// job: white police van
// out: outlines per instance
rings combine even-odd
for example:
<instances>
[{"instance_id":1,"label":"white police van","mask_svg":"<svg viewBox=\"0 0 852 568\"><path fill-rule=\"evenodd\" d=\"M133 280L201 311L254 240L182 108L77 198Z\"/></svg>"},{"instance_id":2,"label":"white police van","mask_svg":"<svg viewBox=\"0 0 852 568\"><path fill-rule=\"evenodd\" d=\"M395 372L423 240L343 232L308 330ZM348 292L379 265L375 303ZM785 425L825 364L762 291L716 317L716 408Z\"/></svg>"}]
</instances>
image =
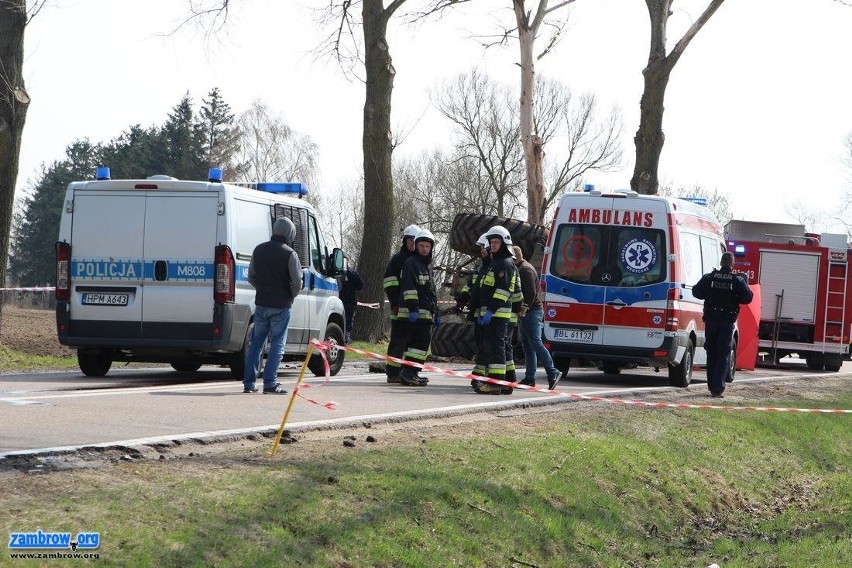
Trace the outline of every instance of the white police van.
<instances>
[{"instance_id":1,"label":"white police van","mask_svg":"<svg viewBox=\"0 0 852 568\"><path fill-rule=\"evenodd\" d=\"M301 260L304 285L292 308L284 360L304 358L311 339L321 339L333 344L343 344L344 310L338 295L336 276L343 272L343 252L337 248L329 253L312 206L302 199L308 189L301 183L223 184L220 170L211 168L209 181L181 181L165 175L138 180L111 180L108 168L99 168L96 181L71 182L66 191L56 251L56 317L59 343L77 349L79 367L85 375L99 377L107 374L113 361L168 362L176 371L193 372L205 364L228 365L234 377L242 380L245 351L250 338L255 293L246 276L254 246L270 239L274 219L288 216L298 229L294 247ZM327 353L332 376L343 365L344 351L333 349ZM316 375L324 375L324 362L315 354L308 365Z\"/></svg>"}]
</instances>

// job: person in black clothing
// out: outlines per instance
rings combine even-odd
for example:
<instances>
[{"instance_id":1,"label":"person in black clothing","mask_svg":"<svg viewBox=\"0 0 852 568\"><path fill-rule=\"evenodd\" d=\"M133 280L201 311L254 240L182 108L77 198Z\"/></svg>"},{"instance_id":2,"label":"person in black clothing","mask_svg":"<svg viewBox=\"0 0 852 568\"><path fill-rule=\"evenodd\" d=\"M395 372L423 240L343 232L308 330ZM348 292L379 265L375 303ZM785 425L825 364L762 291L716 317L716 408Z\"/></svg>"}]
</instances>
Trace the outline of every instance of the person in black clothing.
<instances>
[{"instance_id":1,"label":"person in black clothing","mask_svg":"<svg viewBox=\"0 0 852 568\"><path fill-rule=\"evenodd\" d=\"M341 282L339 292L339 296L343 304L345 313L345 325L344 344L349 345L351 341L351 334L353 327L355 314L357 306L357 292L363 289L363 281L359 274L351 265L351 258L348 254L344 256L346 263L346 268L341 278Z\"/></svg>"},{"instance_id":2,"label":"person in black clothing","mask_svg":"<svg viewBox=\"0 0 852 568\"><path fill-rule=\"evenodd\" d=\"M457 309L461 309L466 305L468 309L468 320L474 323L474 339L476 350L472 375L487 376L487 366L476 361L485 360L478 354L483 351L481 327L478 323L478 318L480 314L479 291L480 284L490 268L491 260L490 245L484 232L476 242L480 247L481 266L477 273L471 277L470 283L464 287L457 297ZM474 379L470 385L475 388L475 384L482 383Z\"/></svg>"},{"instance_id":3,"label":"person in black clothing","mask_svg":"<svg viewBox=\"0 0 852 568\"><path fill-rule=\"evenodd\" d=\"M277 218L274 223L270 241L259 244L253 251L248 271L248 281L256 290L253 330L245 360L244 393L258 392L255 385L265 342L269 339L267 359L263 369L263 393L284 394L288 393L277 380L277 373L285 346L292 304L302 287L302 273L299 257L291 247L296 236L295 224L289 218Z\"/></svg>"},{"instance_id":4,"label":"person in black clothing","mask_svg":"<svg viewBox=\"0 0 852 568\"><path fill-rule=\"evenodd\" d=\"M704 299L703 318L705 325L705 341L704 346L707 353L707 380L711 396L721 398L725 389L725 379L728 371L733 340L733 331L741 305L751 303L753 295L744 276L733 272L734 258L730 252L724 252L720 261L721 268L706 274L692 288L693 295L699 299Z\"/></svg>"},{"instance_id":5,"label":"person in black clothing","mask_svg":"<svg viewBox=\"0 0 852 568\"><path fill-rule=\"evenodd\" d=\"M433 274L430 266L434 245L434 237L430 231L421 228L415 239L415 254L405 261L402 271L401 284L401 298L399 312L399 319L407 328L408 343L403 360L424 363L428 354L431 338L432 324L440 325L440 317L438 312L436 288ZM419 368L404 365L400 372L400 383L411 386L426 386L429 379L419 376Z\"/></svg>"},{"instance_id":6,"label":"person in black clothing","mask_svg":"<svg viewBox=\"0 0 852 568\"><path fill-rule=\"evenodd\" d=\"M512 240L509 231L501 226L494 226L485 235L489 241L492 261L487 273L480 283L478 296L480 308L477 323L481 326L482 348L477 354L476 365L487 368L487 377L506 381L507 366L506 347L507 334L513 313L512 309L513 293L517 284L517 270L512 261ZM471 385L477 394L512 394L513 388L479 381L472 381Z\"/></svg>"},{"instance_id":7,"label":"person in black clothing","mask_svg":"<svg viewBox=\"0 0 852 568\"><path fill-rule=\"evenodd\" d=\"M417 225L410 225L402 231L402 239L403 243L399 251L392 256L387 265L383 281L383 288L390 306L391 331L386 355L397 358L402 358L406 348L408 339L406 335L407 327L400 321L398 316L400 301L400 280L402 268L405 261L414 254L415 249L414 240L420 229ZM386 365L387 383L400 383L400 376L401 364L389 360Z\"/></svg>"}]
</instances>

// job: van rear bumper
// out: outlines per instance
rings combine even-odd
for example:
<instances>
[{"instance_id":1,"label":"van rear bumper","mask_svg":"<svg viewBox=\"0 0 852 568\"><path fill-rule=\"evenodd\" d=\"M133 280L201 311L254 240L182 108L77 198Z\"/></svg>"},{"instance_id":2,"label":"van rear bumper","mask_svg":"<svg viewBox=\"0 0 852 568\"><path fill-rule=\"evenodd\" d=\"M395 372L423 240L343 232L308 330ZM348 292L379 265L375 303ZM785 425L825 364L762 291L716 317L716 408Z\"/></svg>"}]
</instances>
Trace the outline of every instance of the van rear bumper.
<instances>
[{"instance_id":1,"label":"van rear bumper","mask_svg":"<svg viewBox=\"0 0 852 568\"><path fill-rule=\"evenodd\" d=\"M104 348L138 353L134 360L148 360L168 358L169 354L196 352L232 353L241 351L251 317L250 306L233 304L215 304L212 321L208 323L172 322L148 322L109 320L80 320L72 318L67 302L59 302L56 308L57 334L60 344L74 348ZM147 354L147 359L139 358Z\"/></svg>"},{"instance_id":2,"label":"van rear bumper","mask_svg":"<svg viewBox=\"0 0 852 568\"><path fill-rule=\"evenodd\" d=\"M631 363L649 366L662 366L672 363L679 363L678 355L684 352L690 339L686 336L679 336L665 338L660 346L655 348L641 348L625 346L603 345L595 345L549 341L545 341L553 358L573 358L600 361Z\"/></svg>"}]
</instances>

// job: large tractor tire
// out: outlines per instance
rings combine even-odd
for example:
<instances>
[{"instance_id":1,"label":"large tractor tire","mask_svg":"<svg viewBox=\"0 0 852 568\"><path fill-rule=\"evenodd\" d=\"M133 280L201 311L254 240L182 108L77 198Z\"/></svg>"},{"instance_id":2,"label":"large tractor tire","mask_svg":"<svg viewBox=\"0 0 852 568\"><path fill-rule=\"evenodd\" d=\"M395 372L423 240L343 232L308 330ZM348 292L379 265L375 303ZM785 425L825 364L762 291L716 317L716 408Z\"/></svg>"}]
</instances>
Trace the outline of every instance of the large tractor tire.
<instances>
[{"instance_id":1,"label":"large tractor tire","mask_svg":"<svg viewBox=\"0 0 852 568\"><path fill-rule=\"evenodd\" d=\"M472 360L476 353L476 346L474 338L474 323L464 322L462 323L444 323L434 328L431 343L431 354L438 357L459 357Z\"/></svg>"},{"instance_id":2,"label":"large tractor tire","mask_svg":"<svg viewBox=\"0 0 852 568\"><path fill-rule=\"evenodd\" d=\"M455 250L478 258L479 252L479 247L476 242L480 236L493 226L500 225L506 228L511 234L513 243L521 248L525 258L539 269L541 262L541 256L547 237L546 227L519 220L490 215L466 213L459 213L455 216L452 226L450 236L450 246ZM538 267L533 261L536 257L538 252Z\"/></svg>"}]
</instances>

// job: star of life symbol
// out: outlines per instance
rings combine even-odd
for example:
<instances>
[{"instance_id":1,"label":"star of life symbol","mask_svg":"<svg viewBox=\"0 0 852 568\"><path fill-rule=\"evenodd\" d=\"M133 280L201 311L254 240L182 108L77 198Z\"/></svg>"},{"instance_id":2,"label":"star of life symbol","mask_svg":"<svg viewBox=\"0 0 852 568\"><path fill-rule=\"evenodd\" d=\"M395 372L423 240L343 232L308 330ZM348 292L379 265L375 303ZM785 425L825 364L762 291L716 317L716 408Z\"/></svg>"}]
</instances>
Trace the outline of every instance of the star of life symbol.
<instances>
[{"instance_id":1,"label":"star of life symbol","mask_svg":"<svg viewBox=\"0 0 852 568\"><path fill-rule=\"evenodd\" d=\"M627 270L633 273L638 274L646 273L656 264L657 256L656 250L652 243L647 240L637 237L624 244L621 251L621 263Z\"/></svg>"},{"instance_id":2,"label":"star of life symbol","mask_svg":"<svg viewBox=\"0 0 852 568\"><path fill-rule=\"evenodd\" d=\"M554 308L549 308L548 313L548 317L551 318L551 319L556 317L556 309Z\"/></svg>"}]
</instances>

